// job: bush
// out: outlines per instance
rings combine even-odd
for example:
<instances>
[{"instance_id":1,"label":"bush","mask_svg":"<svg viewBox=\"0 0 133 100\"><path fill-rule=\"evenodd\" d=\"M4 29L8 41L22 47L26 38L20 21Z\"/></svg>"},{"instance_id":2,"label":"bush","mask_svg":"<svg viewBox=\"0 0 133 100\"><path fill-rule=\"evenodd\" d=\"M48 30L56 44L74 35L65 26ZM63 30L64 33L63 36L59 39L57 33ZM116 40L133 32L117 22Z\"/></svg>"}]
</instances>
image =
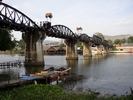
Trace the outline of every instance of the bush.
<instances>
[{"instance_id":1,"label":"bush","mask_svg":"<svg viewBox=\"0 0 133 100\"><path fill-rule=\"evenodd\" d=\"M103 98L105 97L101 98L98 98L96 95L92 94L75 94L65 93L63 90L63 89L56 85L52 86L53 85L48 85L40 84L36 85L32 84L34 85L29 85L21 87L15 88L11 90L0 91L0 100L131 100L131 97L130 96L122 97L118 97L112 98L114 97Z\"/></svg>"}]
</instances>

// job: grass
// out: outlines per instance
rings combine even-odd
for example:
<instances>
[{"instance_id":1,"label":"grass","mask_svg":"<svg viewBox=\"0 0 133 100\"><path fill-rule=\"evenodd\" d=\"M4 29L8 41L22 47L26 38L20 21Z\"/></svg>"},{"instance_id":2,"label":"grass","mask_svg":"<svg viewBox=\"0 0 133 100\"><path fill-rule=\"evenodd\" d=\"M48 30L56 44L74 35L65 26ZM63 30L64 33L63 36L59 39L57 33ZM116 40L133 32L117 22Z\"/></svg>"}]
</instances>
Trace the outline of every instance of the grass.
<instances>
[{"instance_id":1,"label":"grass","mask_svg":"<svg viewBox=\"0 0 133 100\"><path fill-rule=\"evenodd\" d=\"M62 88L61 88L57 85L51 86L53 85L40 84L36 85L32 84L33 85L27 85L22 87L18 87L11 90L6 90L0 91L0 100L133 100L132 97L132 95L129 95L121 97L103 97L99 98L97 95L93 94L72 94L64 92Z\"/></svg>"}]
</instances>

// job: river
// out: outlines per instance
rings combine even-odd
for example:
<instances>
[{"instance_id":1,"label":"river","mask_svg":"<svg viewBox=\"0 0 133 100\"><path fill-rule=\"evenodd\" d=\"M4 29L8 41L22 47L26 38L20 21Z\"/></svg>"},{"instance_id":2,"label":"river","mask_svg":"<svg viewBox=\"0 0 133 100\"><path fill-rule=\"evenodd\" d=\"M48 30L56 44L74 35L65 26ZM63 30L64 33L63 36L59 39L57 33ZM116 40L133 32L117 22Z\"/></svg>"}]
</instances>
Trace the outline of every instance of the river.
<instances>
[{"instance_id":1,"label":"river","mask_svg":"<svg viewBox=\"0 0 133 100\"><path fill-rule=\"evenodd\" d=\"M42 70L49 67L53 67L57 68L59 67L63 67L67 68L71 66L72 70L71 72L84 77L82 80L76 82L71 88L71 89L75 91L79 91L86 92L92 90L90 91L95 91L99 92L103 95L109 94L111 95L115 94L119 96L122 95L130 94L131 93L130 88L131 86L133 89L133 54L131 53L113 53L109 55L94 55L88 60L84 60L82 55L80 55L78 56L78 60L67 60L65 59L65 55L46 55L44 56L45 62L45 66L36 67L30 66L32 67L25 67L25 66L10 68L11 71L12 69L14 74L15 72L19 73L21 77L21 75L27 73L31 73L33 72ZM24 60L24 56L22 55L8 55L0 54L0 62L9 61L20 60ZM0 73L1 73L6 70L0 69Z\"/></svg>"}]
</instances>

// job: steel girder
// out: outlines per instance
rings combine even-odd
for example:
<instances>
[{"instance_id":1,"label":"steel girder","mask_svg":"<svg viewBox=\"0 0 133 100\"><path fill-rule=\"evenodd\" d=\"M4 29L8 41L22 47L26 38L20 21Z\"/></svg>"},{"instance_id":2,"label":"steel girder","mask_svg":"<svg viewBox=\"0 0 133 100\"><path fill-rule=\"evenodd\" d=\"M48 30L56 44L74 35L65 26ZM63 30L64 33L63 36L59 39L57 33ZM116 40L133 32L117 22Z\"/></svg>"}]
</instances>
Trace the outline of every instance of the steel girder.
<instances>
[{"instance_id":1,"label":"steel girder","mask_svg":"<svg viewBox=\"0 0 133 100\"><path fill-rule=\"evenodd\" d=\"M93 35L92 39L93 37L93 44L96 45L102 45L102 38L99 37L95 35Z\"/></svg>"},{"instance_id":2,"label":"steel girder","mask_svg":"<svg viewBox=\"0 0 133 100\"><path fill-rule=\"evenodd\" d=\"M79 40L79 41L88 43L91 42L92 42L92 37L90 37L86 34L84 33L80 35Z\"/></svg>"}]
</instances>

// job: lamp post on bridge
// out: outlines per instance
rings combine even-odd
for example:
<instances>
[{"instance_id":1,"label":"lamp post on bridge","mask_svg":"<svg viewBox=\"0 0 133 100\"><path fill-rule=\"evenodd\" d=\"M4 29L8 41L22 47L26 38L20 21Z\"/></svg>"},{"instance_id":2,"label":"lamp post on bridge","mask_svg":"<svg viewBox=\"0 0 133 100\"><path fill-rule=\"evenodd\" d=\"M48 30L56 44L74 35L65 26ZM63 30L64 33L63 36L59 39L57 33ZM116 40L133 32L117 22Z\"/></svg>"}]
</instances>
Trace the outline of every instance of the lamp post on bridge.
<instances>
[{"instance_id":1,"label":"lamp post on bridge","mask_svg":"<svg viewBox=\"0 0 133 100\"><path fill-rule=\"evenodd\" d=\"M48 22L48 18L50 18L50 22L51 22L51 18L53 18L53 17L52 13L46 13L45 18L46 16Z\"/></svg>"},{"instance_id":2,"label":"lamp post on bridge","mask_svg":"<svg viewBox=\"0 0 133 100\"><path fill-rule=\"evenodd\" d=\"M77 32L77 34L79 37L82 33L82 29L83 31L82 27L78 27L76 28Z\"/></svg>"}]
</instances>

